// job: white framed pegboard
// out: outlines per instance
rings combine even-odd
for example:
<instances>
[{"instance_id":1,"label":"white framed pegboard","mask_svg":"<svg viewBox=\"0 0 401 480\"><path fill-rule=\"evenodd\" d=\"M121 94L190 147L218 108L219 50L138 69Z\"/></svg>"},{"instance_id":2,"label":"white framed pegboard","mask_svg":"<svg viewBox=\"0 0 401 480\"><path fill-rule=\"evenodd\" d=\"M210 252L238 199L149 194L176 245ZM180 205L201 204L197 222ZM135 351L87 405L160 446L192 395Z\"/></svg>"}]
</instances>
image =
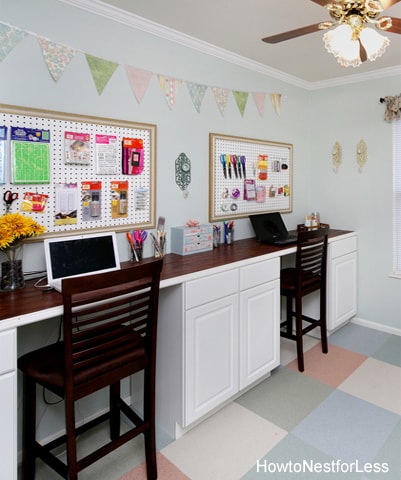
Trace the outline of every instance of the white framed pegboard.
<instances>
[{"instance_id":1,"label":"white framed pegboard","mask_svg":"<svg viewBox=\"0 0 401 480\"><path fill-rule=\"evenodd\" d=\"M209 168L209 222L246 217L252 214L272 211L287 212L292 211L292 192L293 148L291 144L244 138L210 133L209 138L210 153Z\"/></svg>"},{"instance_id":2,"label":"white framed pegboard","mask_svg":"<svg viewBox=\"0 0 401 480\"><path fill-rule=\"evenodd\" d=\"M33 109L0 104L0 126L6 126L7 138L3 143L3 182L0 186L2 198L5 191L10 190L14 193L18 193L18 199L12 204L11 212L24 211L23 200L29 192L47 196L46 208L41 212L29 211L29 215L46 227L46 233L40 237L77 233L84 230L103 230L124 231L134 228L155 228L156 148L156 125L137 123L115 119L77 115L68 113ZM15 142L11 142L11 134L15 128L47 131L49 136L49 175L35 184L35 179L20 180L15 173ZM122 142L124 138L136 139L141 145L141 163L139 168L129 171L122 166ZM68 158L66 132L85 134L87 154L85 158L74 159ZM60 191L71 186L77 208L75 217L68 221L60 220L59 211L61 203L69 196L60 197ZM97 202L97 211L92 215L85 215L85 209L88 204L85 188L94 188L99 190L99 194L95 198ZM109 155L110 151L102 152L99 138L112 138L115 145L113 156ZM127 194L118 198L121 187L127 187ZM124 208L119 210L115 207L117 200L124 204ZM103 162L106 156L111 157Z\"/></svg>"}]
</instances>

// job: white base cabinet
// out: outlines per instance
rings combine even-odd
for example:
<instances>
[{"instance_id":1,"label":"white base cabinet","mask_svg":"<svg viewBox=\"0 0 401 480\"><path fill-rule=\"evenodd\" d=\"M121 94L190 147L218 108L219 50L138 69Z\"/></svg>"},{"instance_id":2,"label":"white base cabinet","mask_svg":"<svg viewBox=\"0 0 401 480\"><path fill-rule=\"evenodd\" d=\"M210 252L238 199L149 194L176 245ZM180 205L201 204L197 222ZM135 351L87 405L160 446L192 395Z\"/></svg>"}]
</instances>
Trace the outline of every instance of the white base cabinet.
<instances>
[{"instance_id":1,"label":"white base cabinet","mask_svg":"<svg viewBox=\"0 0 401 480\"><path fill-rule=\"evenodd\" d=\"M204 271L202 277L184 282L182 291L172 290L169 294L176 295L178 301L182 293L182 312L171 309L172 303L161 298L158 339L164 338L159 342L157 376L165 387L172 384L181 386L181 392L163 389L158 419L160 425L176 438L181 430L185 430L237 396L245 389L267 376L279 363L279 284L280 262L278 258L243 263L245 264L221 272L206 275ZM178 333L181 329L182 333L174 343L171 331ZM179 369L169 370L168 364L174 364ZM175 431L171 432L172 424L176 425ZM170 416L175 410L175 418Z\"/></svg>"},{"instance_id":2,"label":"white base cabinet","mask_svg":"<svg viewBox=\"0 0 401 480\"><path fill-rule=\"evenodd\" d=\"M327 326L329 331L334 330L356 315L357 309L357 237L355 235L348 238L335 240L329 244L328 255L327 316Z\"/></svg>"},{"instance_id":3,"label":"white base cabinet","mask_svg":"<svg viewBox=\"0 0 401 480\"><path fill-rule=\"evenodd\" d=\"M238 295L232 295L192 309L186 313L185 326L186 331L185 338L185 362L184 367L185 389L185 414L184 425L187 426L234 396L238 391L239 378L238 373L239 366L238 361Z\"/></svg>"},{"instance_id":4,"label":"white base cabinet","mask_svg":"<svg viewBox=\"0 0 401 480\"><path fill-rule=\"evenodd\" d=\"M279 279L268 283L240 292L240 388L241 390L256 382L261 378L273 370L279 364L280 354L279 315L279 298L280 286Z\"/></svg>"},{"instance_id":5,"label":"white base cabinet","mask_svg":"<svg viewBox=\"0 0 401 480\"><path fill-rule=\"evenodd\" d=\"M1 353L0 362L0 404L2 432L0 439L1 462L0 460L1 478L12 480L17 480L17 425L17 383L16 360L16 329L0 332L0 349Z\"/></svg>"}]
</instances>

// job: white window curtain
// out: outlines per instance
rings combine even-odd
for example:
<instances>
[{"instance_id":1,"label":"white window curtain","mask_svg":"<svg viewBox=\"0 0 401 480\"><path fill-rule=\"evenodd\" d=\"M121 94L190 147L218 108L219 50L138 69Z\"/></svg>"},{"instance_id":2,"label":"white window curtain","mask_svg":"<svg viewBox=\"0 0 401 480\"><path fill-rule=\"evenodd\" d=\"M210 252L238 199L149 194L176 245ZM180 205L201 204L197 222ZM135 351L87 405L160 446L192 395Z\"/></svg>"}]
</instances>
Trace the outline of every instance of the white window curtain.
<instances>
[{"instance_id":1,"label":"white window curtain","mask_svg":"<svg viewBox=\"0 0 401 480\"><path fill-rule=\"evenodd\" d=\"M401 120L399 119L393 122L394 136L394 152L393 156L394 160L394 225L394 274L401 277Z\"/></svg>"}]
</instances>

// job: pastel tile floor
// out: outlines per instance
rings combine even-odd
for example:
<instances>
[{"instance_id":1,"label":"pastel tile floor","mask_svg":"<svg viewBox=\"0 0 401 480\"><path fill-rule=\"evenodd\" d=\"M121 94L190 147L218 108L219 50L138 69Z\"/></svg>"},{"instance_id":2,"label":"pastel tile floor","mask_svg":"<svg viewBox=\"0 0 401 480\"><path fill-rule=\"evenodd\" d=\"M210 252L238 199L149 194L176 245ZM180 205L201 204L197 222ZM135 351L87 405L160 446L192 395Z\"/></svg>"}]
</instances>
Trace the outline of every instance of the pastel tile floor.
<instances>
[{"instance_id":1,"label":"pastel tile floor","mask_svg":"<svg viewBox=\"0 0 401 480\"><path fill-rule=\"evenodd\" d=\"M260 480L264 478L290 480L330 479L373 480L380 479L401 480L401 338L351 323L329 337L329 354L321 354L320 342L311 337L306 338L305 373L298 373L293 342L281 339L281 364L270 377L177 440L172 442L163 432L158 432L158 468L160 480ZM80 474L80 480L146 480L143 439L137 438ZM59 477L38 460L37 465L37 480L55 480Z\"/></svg>"}]
</instances>

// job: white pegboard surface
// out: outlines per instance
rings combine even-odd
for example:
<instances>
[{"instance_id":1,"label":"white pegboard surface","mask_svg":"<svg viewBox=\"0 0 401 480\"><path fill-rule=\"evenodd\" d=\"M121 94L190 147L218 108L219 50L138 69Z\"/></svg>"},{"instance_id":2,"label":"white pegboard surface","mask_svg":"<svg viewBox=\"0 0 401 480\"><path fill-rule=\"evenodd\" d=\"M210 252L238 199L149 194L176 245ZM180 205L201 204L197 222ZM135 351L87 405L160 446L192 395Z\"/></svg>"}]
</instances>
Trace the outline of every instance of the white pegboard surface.
<instances>
[{"instance_id":1,"label":"white pegboard surface","mask_svg":"<svg viewBox=\"0 0 401 480\"><path fill-rule=\"evenodd\" d=\"M156 129L155 125L139 124L112 119L78 116L54 112L22 109L18 107L0 106L0 125L8 126L8 141L7 146L5 184L1 185L1 196L7 190L18 193L20 198L12 204L12 212L20 211L22 201L25 192L35 192L48 195L48 202L44 213L30 213L36 220L46 227L47 233L63 233L91 229L126 230L130 228L154 227L155 169L155 153ZM46 130L50 130L50 184L11 184L10 133L11 127L21 127ZM57 184L67 183L77 183L78 194L79 198L76 224L68 225L55 225L56 203L55 189ZM119 146L117 158L118 168L114 174L97 174L95 166L95 134L115 135ZM143 142L144 156L144 169L139 175L123 175L121 167L121 145L123 137L141 138ZM66 163L65 158L64 132L81 132L90 134L90 161L89 165ZM81 185L82 181L102 181L102 210L100 218L89 221L83 221L81 207ZM111 208L111 182L124 180L129 183L128 204L128 217L113 218ZM141 206L137 201L141 195Z\"/></svg>"},{"instance_id":2,"label":"white pegboard surface","mask_svg":"<svg viewBox=\"0 0 401 480\"><path fill-rule=\"evenodd\" d=\"M209 221L224 220L245 217L251 214L273 211L288 212L292 210L292 145L258 140L244 139L210 134L210 210ZM244 175L236 175L232 167L231 179L227 170L225 176L221 160L221 155L227 155L246 156L246 179L253 179L256 187L265 187L265 197L263 202L244 199ZM268 155L267 179L259 180L258 169L258 161L259 155Z\"/></svg>"}]
</instances>

